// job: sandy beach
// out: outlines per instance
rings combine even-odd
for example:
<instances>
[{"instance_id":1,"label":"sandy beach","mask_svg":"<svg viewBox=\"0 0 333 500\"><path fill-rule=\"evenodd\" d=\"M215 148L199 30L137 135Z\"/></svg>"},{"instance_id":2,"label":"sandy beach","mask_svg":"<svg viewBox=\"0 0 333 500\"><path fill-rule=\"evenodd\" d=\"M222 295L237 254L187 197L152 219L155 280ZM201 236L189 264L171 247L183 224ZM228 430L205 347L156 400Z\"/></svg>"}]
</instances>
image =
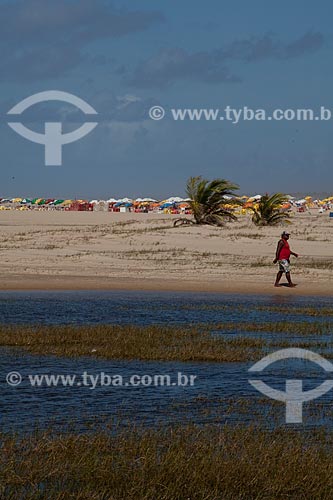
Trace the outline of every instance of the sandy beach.
<instances>
[{"instance_id":1,"label":"sandy beach","mask_svg":"<svg viewBox=\"0 0 333 500\"><path fill-rule=\"evenodd\" d=\"M207 226L173 227L175 216L162 214L111 213L107 212L5 211L0 213L1 290L55 289L88 289L93 290L114 289L143 290L200 291L235 293L258 293L282 295L331 295L333 290L333 261L332 254L333 232L333 221L327 214L318 214L315 209L304 214L294 214L289 229L291 235L290 242L292 250L300 254L299 258L292 261L292 276L298 288L290 289L286 287L274 288L273 283L277 269L273 262L276 245L281 231L280 227L257 228L252 224L249 216L245 216L221 229Z\"/></svg>"}]
</instances>

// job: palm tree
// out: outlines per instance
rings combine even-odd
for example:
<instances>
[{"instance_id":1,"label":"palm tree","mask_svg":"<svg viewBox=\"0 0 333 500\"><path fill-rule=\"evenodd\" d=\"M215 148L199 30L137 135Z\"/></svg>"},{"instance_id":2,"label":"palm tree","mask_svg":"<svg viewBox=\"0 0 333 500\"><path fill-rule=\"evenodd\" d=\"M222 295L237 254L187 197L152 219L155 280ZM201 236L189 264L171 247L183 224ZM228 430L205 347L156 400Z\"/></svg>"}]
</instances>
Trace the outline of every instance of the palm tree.
<instances>
[{"instance_id":1,"label":"palm tree","mask_svg":"<svg viewBox=\"0 0 333 500\"><path fill-rule=\"evenodd\" d=\"M276 193L271 196L267 194L261 197L257 207L251 207L254 213L253 214L252 220L255 224L259 226L276 225L283 222L290 223L290 217L289 213L282 209L282 205L289 201L287 196L281 193Z\"/></svg>"},{"instance_id":2,"label":"palm tree","mask_svg":"<svg viewBox=\"0 0 333 500\"><path fill-rule=\"evenodd\" d=\"M184 223L205 224L209 225L222 226L225 220L235 220L237 219L230 209L226 208L226 204L234 204L234 200L224 198L227 196L234 196L234 191L238 190L238 186L224 179L217 179L210 181L204 179L200 176L195 177L190 177L187 183L186 192L190 199L189 203L193 214L194 220L184 219L178 219L174 224Z\"/></svg>"}]
</instances>

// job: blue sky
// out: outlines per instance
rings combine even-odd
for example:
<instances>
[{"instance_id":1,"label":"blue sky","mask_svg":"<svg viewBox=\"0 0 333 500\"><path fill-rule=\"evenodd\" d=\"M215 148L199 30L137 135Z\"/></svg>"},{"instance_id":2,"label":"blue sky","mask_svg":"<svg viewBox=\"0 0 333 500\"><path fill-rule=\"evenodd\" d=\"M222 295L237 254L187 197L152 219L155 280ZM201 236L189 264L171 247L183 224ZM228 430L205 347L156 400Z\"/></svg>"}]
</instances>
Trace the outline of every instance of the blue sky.
<instances>
[{"instance_id":1,"label":"blue sky","mask_svg":"<svg viewBox=\"0 0 333 500\"><path fill-rule=\"evenodd\" d=\"M236 125L218 122L173 122L168 115L169 108L223 108L228 105L238 108L245 106L270 110L277 108L317 108L324 106L333 110L332 27L333 4L327 0L319 3L305 0L271 2L255 0L193 2L189 0L150 1L54 0L0 0L0 49L1 73L0 127L2 151L0 177L0 196L32 196L93 198L111 196L154 196L160 198L173 194L183 194L186 180L190 175L227 178L239 184L242 192L315 192L332 191L333 122L246 122ZM59 90L72 93L84 99L98 111L100 123L96 129L79 142L64 146L62 167L44 167L44 147L21 138L7 126L6 112L27 96L46 90ZM46 120L62 121L65 129L75 129L85 118L65 104L38 104L20 119L31 129L42 131ZM148 110L153 105L161 105L168 111L164 121L155 122L149 119Z\"/></svg>"}]
</instances>

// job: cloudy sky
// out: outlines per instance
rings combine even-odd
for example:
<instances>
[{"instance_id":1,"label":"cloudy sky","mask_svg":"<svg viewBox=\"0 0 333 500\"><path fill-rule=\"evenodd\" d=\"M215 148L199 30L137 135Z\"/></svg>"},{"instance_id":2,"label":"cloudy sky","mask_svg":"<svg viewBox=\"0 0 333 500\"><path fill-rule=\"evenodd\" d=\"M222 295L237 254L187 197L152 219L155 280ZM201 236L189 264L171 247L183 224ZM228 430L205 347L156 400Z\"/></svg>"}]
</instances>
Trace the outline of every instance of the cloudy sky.
<instances>
[{"instance_id":1,"label":"cloudy sky","mask_svg":"<svg viewBox=\"0 0 333 500\"><path fill-rule=\"evenodd\" d=\"M333 121L242 121L236 125L225 121L173 121L170 110L174 108L242 108L265 109L269 112L276 108L313 108L316 112L322 105L333 111L332 26L333 4L328 0L317 3L307 0L269 2L262 0L210 0L206 2L146 0L0 0L0 83L1 87L0 124L2 152L0 178L0 196L30 196L90 198L112 196L154 196L183 195L186 179L191 175L227 178L239 184L242 192L250 193L267 191L302 192L333 191ZM8 127L7 112L25 97L47 90L59 90L71 93L83 99L96 109L99 123L95 130L78 142L63 146L63 166L44 166L44 146L25 140ZM64 132L76 129L86 121L84 114L67 103L38 103L16 119L32 130L42 132L46 121L62 122ZM159 105L166 109L166 117L159 121L150 120L148 113L150 107Z\"/></svg>"}]
</instances>

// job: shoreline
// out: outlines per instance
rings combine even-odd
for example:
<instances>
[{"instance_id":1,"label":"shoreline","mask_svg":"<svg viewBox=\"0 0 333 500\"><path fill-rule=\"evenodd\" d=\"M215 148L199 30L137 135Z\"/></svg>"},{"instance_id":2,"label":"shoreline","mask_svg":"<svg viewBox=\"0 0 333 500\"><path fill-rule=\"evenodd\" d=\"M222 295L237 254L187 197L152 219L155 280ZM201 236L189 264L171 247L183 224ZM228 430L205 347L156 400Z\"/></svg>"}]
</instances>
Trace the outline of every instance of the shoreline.
<instances>
[{"instance_id":1,"label":"shoreline","mask_svg":"<svg viewBox=\"0 0 333 500\"><path fill-rule=\"evenodd\" d=\"M14 291L126 291L176 292L217 293L223 294L258 295L270 295L278 297L305 296L332 296L332 283L312 283L302 282L295 288L290 288L283 286L276 288L270 283L258 283L247 281L237 281L237 283L223 283L219 281L207 280L198 281L190 280L169 280L120 277L105 278L85 276L11 276L1 277L0 292Z\"/></svg>"},{"instance_id":2,"label":"shoreline","mask_svg":"<svg viewBox=\"0 0 333 500\"><path fill-rule=\"evenodd\" d=\"M273 262L281 228L273 227L256 228L247 216L240 217L238 223L231 223L222 228L216 228L211 226L173 227L173 216L165 214L158 216L150 214L64 212L8 213L0 213L0 250L1 254L0 287L1 291L38 290L122 290L161 292L194 292L230 294L264 295L279 298L295 296L333 296L332 221L319 215L311 217L306 214L294 214L292 232L292 247L300 256L292 261L292 278L298 286L294 289L273 288L277 269Z\"/></svg>"}]
</instances>

